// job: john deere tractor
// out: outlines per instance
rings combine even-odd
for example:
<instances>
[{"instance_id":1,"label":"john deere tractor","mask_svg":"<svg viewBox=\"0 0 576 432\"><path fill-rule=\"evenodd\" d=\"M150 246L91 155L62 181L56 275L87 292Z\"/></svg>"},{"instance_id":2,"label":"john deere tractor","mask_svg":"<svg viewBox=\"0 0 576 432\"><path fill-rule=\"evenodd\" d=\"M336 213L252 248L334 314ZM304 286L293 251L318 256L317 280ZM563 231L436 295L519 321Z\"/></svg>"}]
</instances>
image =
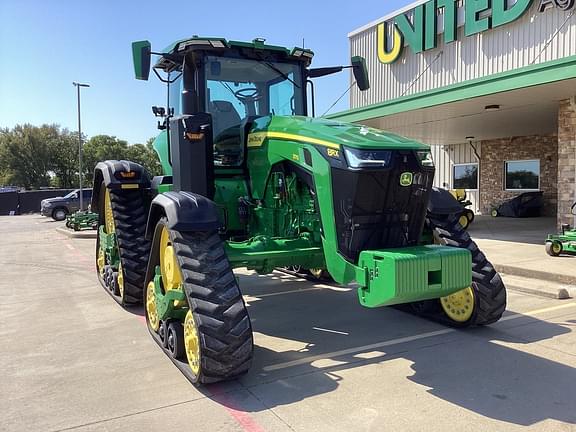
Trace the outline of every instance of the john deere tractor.
<instances>
[{"instance_id":1,"label":"john deere tractor","mask_svg":"<svg viewBox=\"0 0 576 432\"><path fill-rule=\"evenodd\" d=\"M233 269L244 267L264 275L285 267L330 277L338 284L358 283L358 301L368 308L403 304L417 314L458 327L492 324L500 318L506 306L506 292L500 276L457 221L462 206L446 191L433 188L434 166L427 145L371 128L308 116L308 104L313 108L313 79L349 68L360 90L369 88L365 59L354 57L349 66L309 68L314 54L309 49L272 46L259 39L248 43L215 38L194 37L173 43L162 52L152 52L149 41L134 42L132 46L136 79L148 80L152 54L158 59L151 70L167 85L167 106L153 108L161 132L154 142L165 175L152 178L140 165L129 161L101 161L95 169L92 208L100 214L96 258L99 280L116 301L127 306L143 302L149 332L178 368L195 384L209 383L236 377L249 369L253 352L253 337L249 316Z\"/></svg>"}]
</instances>

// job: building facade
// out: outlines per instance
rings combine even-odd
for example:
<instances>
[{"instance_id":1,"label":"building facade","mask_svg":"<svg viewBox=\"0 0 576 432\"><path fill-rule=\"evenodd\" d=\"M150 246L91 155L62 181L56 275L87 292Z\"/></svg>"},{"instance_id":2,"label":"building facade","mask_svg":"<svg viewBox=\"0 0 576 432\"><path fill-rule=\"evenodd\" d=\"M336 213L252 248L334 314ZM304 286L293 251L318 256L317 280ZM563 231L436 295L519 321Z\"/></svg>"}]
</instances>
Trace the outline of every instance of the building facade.
<instances>
[{"instance_id":1,"label":"building facade","mask_svg":"<svg viewBox=\"0 0 576 432\"><path fill-rule=\"evenodd\" d=\"M576 14L575 0L421 0L349 33L351 54L365 57L372 88L362 93L353 85L350 96L351 110L330 117L377 127L431 144L437 168L435 186L466 189L476 211L486 213L505 200L526 191L542 191L545 199L544 213L557 216L559 223L574 223L570 208L576 199Z\"/></svg>"}]
</instances>

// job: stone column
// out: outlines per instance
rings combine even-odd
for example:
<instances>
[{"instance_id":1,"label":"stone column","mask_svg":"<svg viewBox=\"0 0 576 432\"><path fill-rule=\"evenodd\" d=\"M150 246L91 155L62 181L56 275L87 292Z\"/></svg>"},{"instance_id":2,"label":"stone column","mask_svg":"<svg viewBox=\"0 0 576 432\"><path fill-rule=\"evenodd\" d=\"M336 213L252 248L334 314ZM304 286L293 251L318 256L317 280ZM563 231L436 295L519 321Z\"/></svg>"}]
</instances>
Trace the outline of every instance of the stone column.
<instances>
[{"instance_id":1,"label":"stone column","mask_svg":"<svg viewBox=\"0 0 576 432\"><path fill-rule=\"evenodd\" d=\"M570 208L576 200L576 196L575 192L576 186L576 104L572 105L569 100L564 100L559 103L558 122L559 126L558 133L558 204L557 221L559 228L562 223L568 223L574 226L574 217L571 213Z\"/></svg>"}]
</instances>

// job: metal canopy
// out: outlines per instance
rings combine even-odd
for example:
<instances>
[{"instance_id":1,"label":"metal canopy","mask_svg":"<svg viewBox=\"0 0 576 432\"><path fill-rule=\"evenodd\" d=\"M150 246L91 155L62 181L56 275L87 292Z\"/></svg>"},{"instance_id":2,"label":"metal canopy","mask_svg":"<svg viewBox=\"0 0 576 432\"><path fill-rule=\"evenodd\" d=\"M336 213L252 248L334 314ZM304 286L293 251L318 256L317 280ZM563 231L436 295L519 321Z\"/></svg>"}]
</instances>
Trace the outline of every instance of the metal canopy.
<instances>
[{"instance_id":1,"label":"metal canopy","mask_svg":"<svg viewBox=\"0 0 576 432\"><path fill-rule=\"evenodd\" d=\"M465 142L467 136L474 136L475 141L516 136L557 133L558 125L558 101L567 99L576 94L576 79L562 81L479 97L431 107L408 111L383 117L365 120L360 123L375 127L430 144L456 144ZM498 111L485 111L487 105L501 105Z\"/></svg>"}]
</instances>

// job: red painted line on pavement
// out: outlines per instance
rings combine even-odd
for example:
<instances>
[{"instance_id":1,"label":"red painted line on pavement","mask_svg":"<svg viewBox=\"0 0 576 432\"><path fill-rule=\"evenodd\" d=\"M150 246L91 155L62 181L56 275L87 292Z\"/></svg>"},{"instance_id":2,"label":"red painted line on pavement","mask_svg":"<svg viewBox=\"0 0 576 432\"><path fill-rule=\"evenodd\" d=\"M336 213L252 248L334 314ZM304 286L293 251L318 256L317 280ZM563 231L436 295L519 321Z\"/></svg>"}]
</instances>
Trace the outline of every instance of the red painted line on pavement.
<instances>
[{"instance_id":1,"label":"red painted line on pavement","mask_svg":"<svg viewBox=\"0 0 576 432\"><path fill-rule=\"evenodd\" d=\"M240 409L232 396L228 393L223 392L212 396L211 399L221 404L230 416L235 419L237 423L241 426L244 431L249 432L264 432L264 430L255 420L250 414ZM210 386L210 390L217 390L222 387L218 384L214 384Z\"/></svg>"}]
</instances>

